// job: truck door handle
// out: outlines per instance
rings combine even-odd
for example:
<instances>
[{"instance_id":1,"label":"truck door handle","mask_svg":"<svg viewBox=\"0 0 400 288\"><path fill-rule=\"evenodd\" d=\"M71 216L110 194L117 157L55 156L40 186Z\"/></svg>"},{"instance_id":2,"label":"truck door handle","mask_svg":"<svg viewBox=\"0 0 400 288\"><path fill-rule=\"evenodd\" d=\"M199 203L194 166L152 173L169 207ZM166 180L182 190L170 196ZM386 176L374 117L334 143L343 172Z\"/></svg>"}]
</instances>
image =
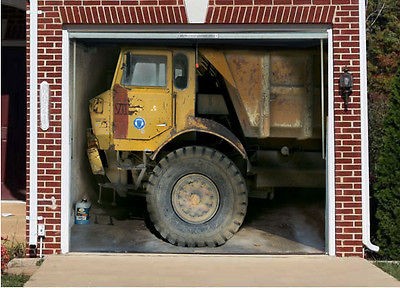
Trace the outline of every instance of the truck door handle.
<instances>
[{"instance_id":1,"label":"truck door handle","mask_svg":"<svg viewBox=\"0 0 400 288\"><path fill-rule=\"evenodd\" d=\"M161 123L156 125L158 127L164 127L168 125L165 123Z\"/></svg>"}]
</instances>

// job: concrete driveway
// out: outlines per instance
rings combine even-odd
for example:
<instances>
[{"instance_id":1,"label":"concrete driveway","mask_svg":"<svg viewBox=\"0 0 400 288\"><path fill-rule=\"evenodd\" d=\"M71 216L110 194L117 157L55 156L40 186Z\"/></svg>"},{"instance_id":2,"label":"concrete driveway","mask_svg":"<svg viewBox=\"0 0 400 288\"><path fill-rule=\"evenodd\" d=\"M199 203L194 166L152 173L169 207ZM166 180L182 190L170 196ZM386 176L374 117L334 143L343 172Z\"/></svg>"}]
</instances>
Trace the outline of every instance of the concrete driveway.
<instances>
[{"instance_id":1,"label":"concrete driveway","mask_svg":"<svg viewBox=\"0 0 400 288\"><path fill-rule=\"evenodd\" d=\"M340 287L400 287L400 282L393 278L365 260L358 258L340 258L325 256L248 256L192 255L128 254L124 255L118 254L72 254L49 256L38 270L25 285L29 287L43 287L66 286L70 287L85 286L106 286L111 287L120 286L168 286L178 287L201 286L276 286L285 287L289 286Z\"/></svg>"}]
</instances>

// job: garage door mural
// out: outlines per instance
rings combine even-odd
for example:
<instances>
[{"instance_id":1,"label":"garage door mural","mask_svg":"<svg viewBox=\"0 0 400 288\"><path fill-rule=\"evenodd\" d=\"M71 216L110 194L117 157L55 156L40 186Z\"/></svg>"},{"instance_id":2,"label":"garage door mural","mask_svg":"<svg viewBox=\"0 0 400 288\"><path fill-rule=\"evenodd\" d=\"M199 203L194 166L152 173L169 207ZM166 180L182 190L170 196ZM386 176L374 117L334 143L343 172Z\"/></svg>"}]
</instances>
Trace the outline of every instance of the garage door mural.
<instances>
[{"instance_id":1,"label":"garage door mural","mask_svg":"<svg viewBox=\"0 0 400 288\"><path fill-rule=\"evenodd\" d=\"M119 67L111 83L117 83L114 88L98 97L90 102L91 124L94 142L92 147L102 148L92 156L103 160L97 174L106 174L113 167L112 160L120 161L115 170L123 170L122 163L132 168L127 180L121 180L120 174L110 173L109 179L117 177L120 185L130 181L134 185L143 180L142 170L128 164L139 155L127 155L127 151L140 152L141 162L154 161L147 184L147 198L150 217L161 236L173 244L187 246L218 246L228 240L239 228L243 221L247 203L245 177L241 174L256 175L251 169L257 158L274 162L277 156L257 152L260 142L246 147L240 140L240 136L251 138L263 137L294 138L304 140L317 135L321 141L321 124L316 128L312 115L313 91L321 90L312 83L321 82L319 53L307 52L305 39L302 45L295 43L297 58L283 51L255 52L216 49L215 45L207 50L185 43L191 47L174 51L161 47L159 39L148 52L133 49L124 51L117 62L109 66ZM63 95L63 67L69 67L73 79L76 63L62 64L66 53L76 53L64 50L63 31L78 31L90 34L102 31L112 33L147 32L172 32L179 35L180 29L201 33L225 30L274 31L279 39L279 32L319 30L326 31L331 29L333 38L332 56L333 69L333 82L325 85L333 88L334 114L329 120L334 124L334 172L334 182L335 216L334 249L337 256L363 256L363 235L368 232L362 230L363 184L368 176L363 172L361 96L364 90L361 86L365 72L362 66L363 56L359 39L363 40L359 20L363 7L355 0L244 0L218 1L148 0L130 1L114 0L50 1L38 1L37 53L37 81L49 83L50 96L49 107L50 126L46 131L39 129L37 135L37 179L28 179L28 193L37 196L37 210L32 208L31 197L27 197L27 213L31 216L28 233L30 252L34 254L37 247L35 221L45 224L44 254L60 253L65 240L62 224L62 208L70 218L74 207L63 207L61 201L63 193L70 193L62 188L62 130L69 124L62 121L63 101L72 101ZM215 149L193 146L192 135L187 139L190 148L178 147L170 139L181 136L186 132L204 133L222 140L234 157L239 156L241 163L228 158L217 165L211 160L225 158L224 154ZM227 90L221 97L215 91L205 92L202 100L195 102L193 93L184 94L185 89L195 90L193 68L207 76L215 74ZM245 135L237 135L217 121L226 112L222 103L240 112L237 120ZM352 75L352 93L346 109L339 87L339 79L346 67ZM313 150L311 140L298 161L305 163ZM273 99L283 99L288 113L272 113L279 106ZM195 158L184 168L170 159L187 157ZM291 154L292 147L275 143L279 149L279 157ZM170 199L160 199L157 190L170 189ZM246 65L252 69L254 77L240 77ZM152 68L156 76L150 84L148 77L142 78ZM307 67L308 72L295 73L290 67ZM233 206L236 215L229 215L229 209L218 217L223 208ZM90 63L93 73L97 73L101 63ZM214 235L211 227L220 226L223 234ZM169 174L168 165L175 165L178 174ZM255 185L266 185L265 181L254 176ZM89 40L85 53L94 53ZM300 182L317 183L316 177L304 182L305 173ZM257 78L257 70L270 72ZM233 190L232 198L220 196ZM112 37L103 42L111 48ZM121 153L109 155L111 147ZM122 191L127 188L114 185L113 189ZM250 92L246 84L250 82L255 90ZM165 111L159 117L156 111L163 107ZM116 128L113 119L124 122ZM225 192L224 183L228 183L233 186ZM326 42L321 42L322 50L326 52ZM203 119L193 112L203 111ZM212 103L218 104L203 107L201 103ZM141 110L149 108L150 117ZM121 36L114 46L124 42ZM191 231L192 237L179 230ZM217 24L233 25L229 29ZM195 169L201 161L202 171ZM117 100L118 107L109 104ZM176 213L166 217L171 209ZM194 239L193 235L202 235L200 239ZM119 135L112 140L113 132ZM28 63L32 54L28 51ZM28 15L27 24L33 16Z\"/></svg>"}]
</instances>

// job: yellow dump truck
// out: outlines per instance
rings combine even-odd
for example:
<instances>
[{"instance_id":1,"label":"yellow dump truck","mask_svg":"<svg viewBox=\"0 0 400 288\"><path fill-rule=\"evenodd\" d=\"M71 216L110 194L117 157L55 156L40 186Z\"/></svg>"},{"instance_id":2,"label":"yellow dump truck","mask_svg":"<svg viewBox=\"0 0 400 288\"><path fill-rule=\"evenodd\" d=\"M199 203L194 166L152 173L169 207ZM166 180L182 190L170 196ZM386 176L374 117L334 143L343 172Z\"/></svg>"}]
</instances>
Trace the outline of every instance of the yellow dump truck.
<instances>
[{"instance_id":1,"label":"yellow dump truck","mask_svg":"<svg viewBox=\"0 0 400 288\"><path fill-rule=\"evenodd\" d=\"M222 245L237 232L245 217L249 196L265 197L276 187L325 187L325 165L321 155L323 143L321 97L320 55L313 49L237 49L195 48L134 48L121 49L111 89L91 99L89 107L92 128L88 134L88 154L93 173L107 176L109 186L123 196L132 191L144 190L150 219L161 236L172 244L189 247Z\"/></svg>"}]
</instances>

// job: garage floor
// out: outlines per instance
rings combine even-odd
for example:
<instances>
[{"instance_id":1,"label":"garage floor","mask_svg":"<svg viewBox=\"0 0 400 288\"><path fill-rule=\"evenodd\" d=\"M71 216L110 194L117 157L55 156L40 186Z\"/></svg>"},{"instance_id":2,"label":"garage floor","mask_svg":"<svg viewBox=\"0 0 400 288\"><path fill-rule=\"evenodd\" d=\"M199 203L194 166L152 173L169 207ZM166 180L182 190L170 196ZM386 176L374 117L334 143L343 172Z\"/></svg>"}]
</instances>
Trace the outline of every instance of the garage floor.
<instances>
[{"instance_id":1,"label":"garage floor","mask_svg":"<svg viewBox=\"0 0 400 288\"><path fill-rule=\"evenodd\" d=\"M239 232L230 239L225 245L214 248L194 248L178 247L165 242L151 232L151 226L147 220L145 209L145 199L138 197L119 199L117 207L113 207L109 204L97 205L90 210L91 223L87 225L73 225L71 232L71 242L70 251L75 252L118 252L127 253L131 252L154 253L194 253L217 254L320 254L325 252L325 212L325 190L316 190L287 189L280 191L276 191L274 200L250 199L246 219Z\"/></svg>"}]
</instances>

